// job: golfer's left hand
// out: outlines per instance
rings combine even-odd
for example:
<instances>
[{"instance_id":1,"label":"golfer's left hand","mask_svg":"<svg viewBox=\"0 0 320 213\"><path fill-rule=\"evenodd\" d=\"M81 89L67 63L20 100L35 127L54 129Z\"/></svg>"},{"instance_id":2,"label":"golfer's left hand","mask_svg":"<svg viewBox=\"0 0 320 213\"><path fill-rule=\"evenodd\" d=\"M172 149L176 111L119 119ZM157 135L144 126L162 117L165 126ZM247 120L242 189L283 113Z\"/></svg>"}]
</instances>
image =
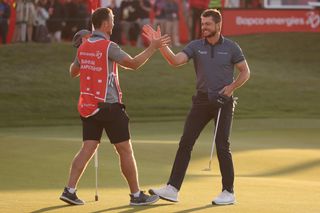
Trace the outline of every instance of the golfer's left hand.
<instances>
[{"instance_id":1,"label":"golfer's left hand","mask_svg":"<svg viewBox=\"0 0 320 213\"><path fill-rule=\"evenodd\" d=\"M153 38L160 38L161 36L161 30L159 26L157 27L157 31L156 31L149 25L144 25L142 29L142 35L147 38L150 43Z\"/></svg>"},{"instance_id":2,"label":"golfer's left hand","mask_svg":"<svg viewBox=\"0 0 320 213\"><path fill-rule=\"evenodd\" d=\"M156 32L150 25L144 25L143 27L143 31L142 35L146 37L150 43L150 45L157 49L158 48L164 47L169 45L171 41L171 38L167 35L165 35L161 36L161 31L159 25Z\"/></svg>"},{"instance_id":3,"label":"golfer's left hand","mask_svg":"<svg viewBox=\"0 0 320 213\"><path fill-rule=\"evenodd\" d=\"M231 97L233 94L234 89L232 85L231 84L226 86L219 92L219 93L226 96Z\"/></svg>"}]
</instances>

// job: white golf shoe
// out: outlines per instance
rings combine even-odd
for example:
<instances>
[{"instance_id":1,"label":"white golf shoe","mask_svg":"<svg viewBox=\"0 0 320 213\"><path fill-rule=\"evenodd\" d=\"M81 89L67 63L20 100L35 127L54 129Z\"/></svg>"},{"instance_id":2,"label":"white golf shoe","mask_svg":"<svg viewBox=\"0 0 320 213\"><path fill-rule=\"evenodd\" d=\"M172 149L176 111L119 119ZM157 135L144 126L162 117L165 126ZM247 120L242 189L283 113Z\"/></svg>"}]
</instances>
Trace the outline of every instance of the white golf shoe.
<instances>
[{"instance_id":1,"label":"white golf shoe","mask_svg":"<svg viewBox=\"0 0 320 213\"><path fill-rule=\"evenodd\" d=\"M166 200L172 202L178 202L178 190L174 187L170 185L166 185L166 186L156 189L151 189L150 188L149 193L153 195L158 195L161 199Z\"/></svg>"},{"instance_id":2,"label":"white golf shoe","mask_svg":"<svg viewBox=\"0 0 320 213\"><path fill-rule=\"evenodd\" d=\"M225 190L221 192L217 197L213 199L212 204L215 205L230 205L235 203L236 201L234 193L231 193L226 190Z\"/></svg>"}]
</instances>

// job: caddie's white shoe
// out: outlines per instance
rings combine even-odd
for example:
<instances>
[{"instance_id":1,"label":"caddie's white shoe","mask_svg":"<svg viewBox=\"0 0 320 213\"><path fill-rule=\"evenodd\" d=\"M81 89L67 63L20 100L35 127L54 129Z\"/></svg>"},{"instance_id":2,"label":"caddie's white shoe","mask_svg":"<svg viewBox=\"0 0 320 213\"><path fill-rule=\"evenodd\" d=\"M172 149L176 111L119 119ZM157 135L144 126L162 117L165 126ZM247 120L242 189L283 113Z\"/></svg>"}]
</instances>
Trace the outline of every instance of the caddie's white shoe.
<instances>
[{"instance_id":1,"label":"caddie's white shoe","mask_svg":"<svg viewBox=\"0 0 320 213\"><path fill-rule=\"evenodd\" d=\"M236 201L234 193L231 193L226 190L225 190L221 192L217 197L213 199L212 204L215 205L230 205L235 203Z\"/></svg>"},{"instance_id":2,"label":"caddie's white shoe","mask_svg":"<svg viewBox=\"0 0 320 213\"><path fill-rule=\"evenodd\" d=\"M178 202L178 190L174 187L170 185L166 185L166 186L156 189L151 189L150 188L149 193L153 195L158 195L161 199L166 200L172 202Z\"/></svg>"}]
</instances>

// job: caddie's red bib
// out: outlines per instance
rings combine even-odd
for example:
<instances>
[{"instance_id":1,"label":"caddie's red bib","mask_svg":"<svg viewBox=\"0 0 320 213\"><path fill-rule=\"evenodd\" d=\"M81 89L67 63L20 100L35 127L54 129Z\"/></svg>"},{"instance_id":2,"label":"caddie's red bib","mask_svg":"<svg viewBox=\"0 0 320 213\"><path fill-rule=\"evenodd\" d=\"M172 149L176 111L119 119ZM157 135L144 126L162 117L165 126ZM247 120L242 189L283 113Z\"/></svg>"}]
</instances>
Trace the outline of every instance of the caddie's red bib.
<instances>
[{"instance_id":1,"label":"caddie's red bib","mask_svg":"<svg viewBox=\"0 0 320 213\"><path fill-rule=\"evenodd\" d=\"M82 117L87 117L91 116L95 114L99 111L98 104L100 102L105 102L107 93L108 85L108 80L109 72L113 72L118 92L119 102L121 103L122 94L120 89L118 75L117 64L113 61L113 70L108 70L108 50L111 42L110 40L100 39L102 40L92 41L88 40L81 45L78 50L78 58L80 65L80 95L78 105L78 111Z\"/></svg>"}]
</instances>

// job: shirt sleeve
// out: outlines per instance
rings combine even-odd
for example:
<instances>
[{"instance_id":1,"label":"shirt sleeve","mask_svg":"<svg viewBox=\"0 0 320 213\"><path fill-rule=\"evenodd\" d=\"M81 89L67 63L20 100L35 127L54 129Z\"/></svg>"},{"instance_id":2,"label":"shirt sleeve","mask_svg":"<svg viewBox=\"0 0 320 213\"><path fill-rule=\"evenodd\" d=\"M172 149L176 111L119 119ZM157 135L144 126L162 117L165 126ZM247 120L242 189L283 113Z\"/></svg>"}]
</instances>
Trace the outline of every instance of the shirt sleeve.
<instances>
[{"instance_id":1,"label":"shirt sleeve","mask_svg":"<svg viewBox=\"0 0 320 213\"><path fill-rule=\"evenodd\" d=\"M113 42L111 42L109 47L108 58L111 60L117 62L115 63L119 63L125 56L128 56L128 54L119 47L119 45Z\"/></svg>"},{"instance_id":2,"label":"shirt sleeve","mask_svg":"<svg viewBox=\"0 0 320 213\"><path fill-rule=\"evenodd\" d=\"M182 51L183 52L187 55L188 59L189 60L194 57L194 52L193 43L191 42L185 46Z\"/></svg>"},{"instance_id":3,"label":"shirt sleeve","mask_svg":"<svg viewBox=\"0 0 320 213\"><path fill-rule=\"evenodd\" d=\"M235 41L234 44L232 48L232 59L231 59L233 64L236 64L244 60L245 60L245 58L241 48L240 47Z\"/></svg>"}]
</instances>

